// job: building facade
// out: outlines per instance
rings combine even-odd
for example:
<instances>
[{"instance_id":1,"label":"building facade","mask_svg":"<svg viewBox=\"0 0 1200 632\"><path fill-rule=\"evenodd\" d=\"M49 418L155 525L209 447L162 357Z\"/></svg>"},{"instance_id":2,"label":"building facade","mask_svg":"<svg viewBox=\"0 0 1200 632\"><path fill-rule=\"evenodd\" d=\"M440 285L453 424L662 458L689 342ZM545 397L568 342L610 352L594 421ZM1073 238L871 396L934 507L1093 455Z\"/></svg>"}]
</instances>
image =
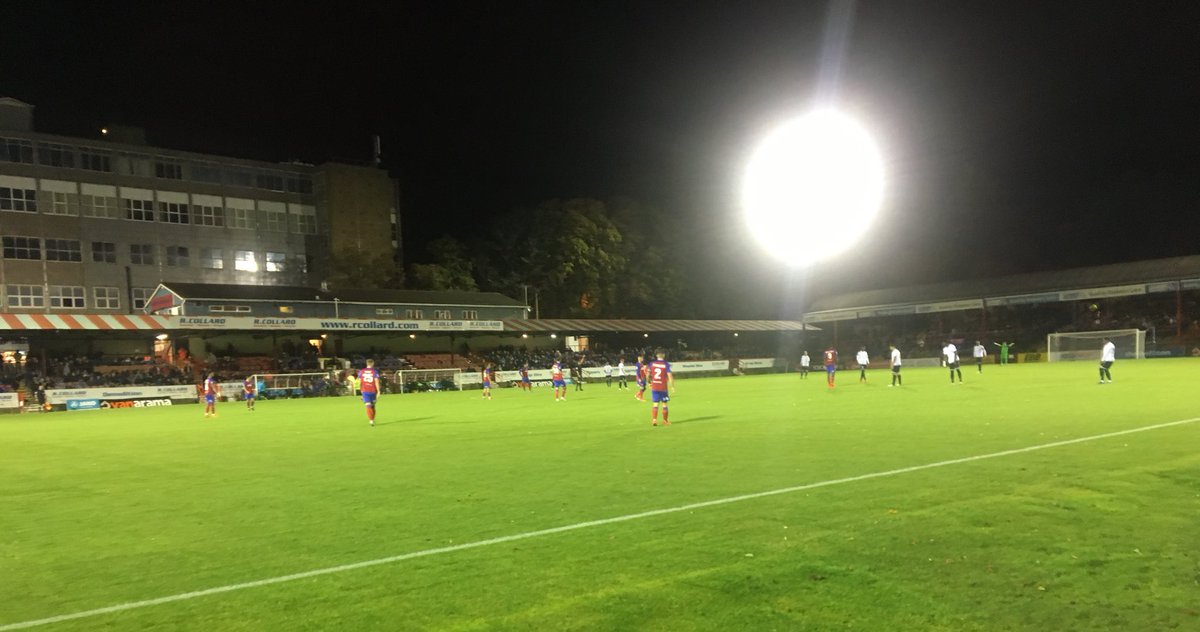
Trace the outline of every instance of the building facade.
<instances>
[{"instance_id":1,"label":"building facade","mask_svg":"<svg viewBox=\"0 0 1200 632\"><path fill-rule=\"evenodd\" d=\"M32 106L13 99L0 97L0 287L3 312L49 312L130 313L141 310L155 288L162 282L214 283L249 286L318 285L329 277L330 253L365 249L397 261L399 224L396 182L378 167L329 163L318 166L296 163L277 164L150 147L128 129L94 140L66 137L34 131Z\"/></svg>"}]
</instances>

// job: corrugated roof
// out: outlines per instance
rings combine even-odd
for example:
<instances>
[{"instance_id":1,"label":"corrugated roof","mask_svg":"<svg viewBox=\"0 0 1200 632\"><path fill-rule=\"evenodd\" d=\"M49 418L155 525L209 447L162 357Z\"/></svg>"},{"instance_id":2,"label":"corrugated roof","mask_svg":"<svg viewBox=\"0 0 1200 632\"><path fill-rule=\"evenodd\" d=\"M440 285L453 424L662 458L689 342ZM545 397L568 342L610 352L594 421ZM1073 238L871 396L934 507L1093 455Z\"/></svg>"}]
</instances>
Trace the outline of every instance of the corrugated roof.
<instances>
[{"instance_id":1,"label":"corrugated roof","mask_svg":"<svg viewBox=\"0 0 1200 632\"><path fill-rule=\"evenodd\" d=\"M380 303L489 306L523 307L524 303L495 292L439 291L381 289L344 289L331 292L341 301Z\"/></svg>"},{"instance_id":2,"label":"corrugated roof","mask_svg":"<svg viewBox=\"0 0 1200 632\"><path fill-rule=\"evenodd\" d=\"M318 289L295 286L260 286L225 284L209 284L169 282L161 285L184 299L245 300L270 301L333 301L333 295Z\"/></svg>"},{"instance_id":3,"label":"corrugated roof","mask_svg":"<svg viewBox=\"0 0 1200 632\"><path fill-rule=\"evenodd\" d=\"M1041 292L1063 291L1194 278L1200 277L1200 255L1188 256L1012 275L1001 277L855 292L819 299L809 308L809 312L928 302L989 298Z\"/></svg>"}]
</instances>

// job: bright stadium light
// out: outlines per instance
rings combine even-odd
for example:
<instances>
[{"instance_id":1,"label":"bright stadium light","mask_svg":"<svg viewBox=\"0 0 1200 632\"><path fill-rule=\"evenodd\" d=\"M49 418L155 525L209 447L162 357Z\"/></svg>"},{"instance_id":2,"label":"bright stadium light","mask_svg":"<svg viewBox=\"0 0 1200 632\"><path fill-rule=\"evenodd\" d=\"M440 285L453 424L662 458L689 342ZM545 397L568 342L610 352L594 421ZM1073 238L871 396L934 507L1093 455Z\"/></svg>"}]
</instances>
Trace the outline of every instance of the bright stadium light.
<instances>
[{"instance_id":1,"label":"bright stadium light","mask_svg":"<svg viewBox=\"0 0 1200 632\"><path fill-rule=\"evenodd\" d=\"M742 191L742 203L750 229L763 246L775 255L796 265L833 256L849 248L869 227L881 205L884 181L881 157L869 134L857 123L843 114L830 110L819 110L783 125L768 136L755 151L746 169Z\"/></svg>"}]
</instances>

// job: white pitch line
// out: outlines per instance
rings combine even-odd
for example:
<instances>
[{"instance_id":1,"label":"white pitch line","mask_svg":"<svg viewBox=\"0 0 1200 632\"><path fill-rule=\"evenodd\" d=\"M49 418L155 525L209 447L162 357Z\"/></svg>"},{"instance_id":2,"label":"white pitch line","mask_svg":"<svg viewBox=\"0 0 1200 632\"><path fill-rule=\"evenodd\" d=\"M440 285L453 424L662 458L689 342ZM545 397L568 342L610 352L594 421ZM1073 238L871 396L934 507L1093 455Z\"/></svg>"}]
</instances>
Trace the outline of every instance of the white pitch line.
<instances>
[{"instance_id":1,"label":"white pitch line","mask_svg":"<svg viewBox=\"0 0 1200 632\"><path fill-rule=\"evenodd\" d=\"M577 530L756 499L854 482L903 474L953 465L1037 451L1188 424L1200 421L1198 417L1193 418L985 454L965 457L783 488L693 503L674 507L658 509L454 545L429 549L342 565L317 569L291 574L115 605L39 619L0 625L0 632L30 628L213 595L398 562L411 559L477 548Z\"/></svg>"}]
</instances>

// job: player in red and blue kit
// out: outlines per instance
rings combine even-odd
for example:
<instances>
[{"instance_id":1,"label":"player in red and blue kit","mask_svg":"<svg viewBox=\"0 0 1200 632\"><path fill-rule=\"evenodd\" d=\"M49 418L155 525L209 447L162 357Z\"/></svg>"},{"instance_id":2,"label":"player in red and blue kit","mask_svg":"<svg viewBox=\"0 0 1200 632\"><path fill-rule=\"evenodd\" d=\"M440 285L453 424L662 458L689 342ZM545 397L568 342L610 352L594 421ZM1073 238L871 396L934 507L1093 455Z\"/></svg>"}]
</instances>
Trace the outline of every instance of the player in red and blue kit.
<instances>
[{"instance_id":1,"label":"player in red and blue kit","mask_svg":"<svg viewBox=\"0 0 1200 632\"><path fill-rule=\"evenodd\" d=\"M377 398L379 393L380 377L378 370L374 368L375 361L369 358L366 362L366 367L358 372L357 376L360 383L360 389L368 420L371 426L375 426L376 406Z\"/></svg>"},{"instance_id":2,"label":"player in red and blue kit","mask_svg":"<svg viewBox=\"0 0 1200 632\"><path fill-rule=\"evenodd\" d=\"M644 394L646 387L647 366L644 362L644 355L639 353L635 367L635 382L639 389L634 398L640 401L644 401Z\"/></svg>"},{"instance_id":3,"label":"player in red and blue kit","mask_svg":"<svg viewBox=\"0 0 1200 632\"><path fill-rule=\"evenodd\" d=\"M205 405L204 417L216 416L215 407L215 401L218 394L219 394L220 388L215 378L215 373L209 372L203 384L203 390Z\"/></svg>"},{"instance_id":4,"label":"player in red and blue kit","mask_svg":"<svg viewBox=\"0 0 1200 632\"><path fill-rule=\"evenodd\" d=\"M531 383L529 375L529 367L527 363L519 370L520 378L520 382L519 387L527 391L531 392Z\"/></svg>"},{"instance_id":5,"label":"player in red and blue kit","mask_svg":"<svg viewBox=\"0 0 1200 632\"><path fill-rule=\"evenodd\" d=\"M838 352L832 346L824 351L824 362L827 375L827 384L829 388L834 388L835 382L835 375L837 367Z\"/></svg>"},{"instance_id":6,"label":"player in red and blue kit","mask_svg":"<svg viewBox=\"0 0 1200 632\"><path fill-rule=\"evenodd\" d=\"M674 380L671 371L670 363L665 360L665 351L659 348L656 352L656 359L647 365L647 374L652 396L652 426L658 426L658 408L661 402L663 414L662 418L664 426L670 424L668 416L668 403L670 399L670 395L674 390Z\"/></svg>"},{"instance_id":7,"label":"player in red and blue kit","mask_svg":"<svg viewBox=\"0 0 1200 632\"><path fill-rule=\"evenodd\" d=\"M243 395L246 405L247 410L254 411L256 392L256 385L252 376L245 378L243 385L244 392Z\"/></svg>"},{"instance_id":8,"label":"player in red and blue kit","mask_svg":"<svg viewBox=\"0 0 1200 632\"><path fill-rule=\"evenodd\" d=\"M493 377L492 365L489 363L483 368L481 376L483 393L483 398L490 400L491 398L491 388Z\"/></svg>"},{"instance_id":9,"label":"player in red and blue kit","mask_svg":"<svg viewBox=\"0 0 1200 632\"><path fill-rule=\"evenodd\" d=\"M556 360L551 367L552 377L552 384L554 389L555 401L565 401L566 386L562 366L560 361Z\"/></svg>"}]
</instances>

